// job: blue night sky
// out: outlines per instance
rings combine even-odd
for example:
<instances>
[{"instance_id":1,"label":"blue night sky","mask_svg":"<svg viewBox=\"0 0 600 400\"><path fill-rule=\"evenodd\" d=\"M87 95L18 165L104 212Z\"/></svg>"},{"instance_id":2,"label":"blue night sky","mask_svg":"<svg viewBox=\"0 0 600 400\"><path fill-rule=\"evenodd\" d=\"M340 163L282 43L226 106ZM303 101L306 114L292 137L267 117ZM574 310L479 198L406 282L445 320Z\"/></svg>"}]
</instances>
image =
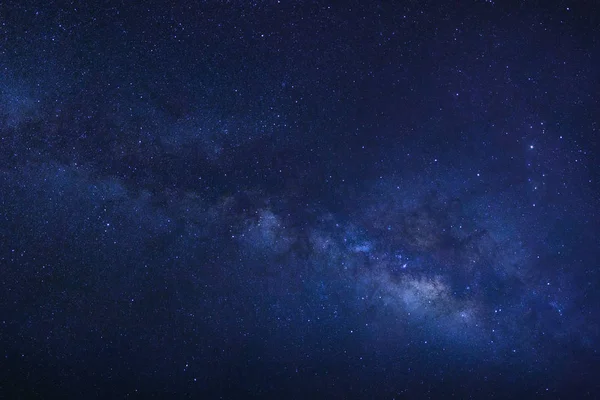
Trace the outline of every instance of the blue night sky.
<instances>
[{"instance_id":1,"label":"blue night sky","mask_svg":"<svg viewBox=\"0 0 600 400\"><path fill-rule=\"evenodd\" d=\"M398 399L597 398L600 388L600 185L600 7L593 1L323 1L8 1L0 5L0 398Z\"/></svg>"}]
</instances>

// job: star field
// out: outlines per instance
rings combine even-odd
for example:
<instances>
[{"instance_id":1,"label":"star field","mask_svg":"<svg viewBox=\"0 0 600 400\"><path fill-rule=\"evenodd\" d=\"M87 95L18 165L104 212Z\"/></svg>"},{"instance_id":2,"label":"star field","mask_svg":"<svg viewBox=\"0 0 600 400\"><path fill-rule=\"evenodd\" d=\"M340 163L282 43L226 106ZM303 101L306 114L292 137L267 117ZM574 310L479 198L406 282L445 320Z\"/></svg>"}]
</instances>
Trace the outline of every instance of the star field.
<instances>
[{"instance_id":1,"label":"star field","mask_svg":"<svg viewBox=\"0 0 600 400\"><path fill-rule=\"evenodd\" d=\"M0 394L9 398L475 398L595 398L598 391L600 324L598 119L599 115L600 13L594 2L472 1L347 2L343 5L302 1L114 2L5 2L0 5L0 313Z\"/></svg>"}]
</instances>

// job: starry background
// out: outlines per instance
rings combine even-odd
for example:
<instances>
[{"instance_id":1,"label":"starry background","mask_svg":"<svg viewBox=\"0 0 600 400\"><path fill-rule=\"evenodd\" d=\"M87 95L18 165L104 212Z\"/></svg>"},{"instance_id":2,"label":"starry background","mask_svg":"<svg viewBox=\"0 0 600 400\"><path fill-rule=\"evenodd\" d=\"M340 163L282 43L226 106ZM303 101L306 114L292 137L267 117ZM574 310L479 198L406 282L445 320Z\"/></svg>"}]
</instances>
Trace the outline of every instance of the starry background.
<instances>
[{"instance_id":1,"label":"starry background","mask_svg":"<svg viewBox=\"0 0 600 400\"><path fill-rule=\"evenodd\" d=\"M307 2L281 1L133 2L1 2L0 13L0 394L10 398L162 398L412 398L597 397L600 360L599 189L598 143L600 108L600 13L593 1L499 1Z\"/></svg>"}]
</instances>

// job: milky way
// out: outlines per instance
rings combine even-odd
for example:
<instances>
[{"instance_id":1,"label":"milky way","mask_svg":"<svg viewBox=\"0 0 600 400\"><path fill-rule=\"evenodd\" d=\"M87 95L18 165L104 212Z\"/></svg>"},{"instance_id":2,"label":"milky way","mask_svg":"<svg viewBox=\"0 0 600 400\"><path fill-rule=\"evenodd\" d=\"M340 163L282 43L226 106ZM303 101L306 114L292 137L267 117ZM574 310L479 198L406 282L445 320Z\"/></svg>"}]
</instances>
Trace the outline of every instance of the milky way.
<instances>
[{"instance_id":1,"label":"milky way","mask_svg":"<svg viewBox=\"0 0 600 400\"><path fill-rule=\"evenodd\" d=\"M136 398L161 397L246 398L472 398L593 397L597 391L599 329L598 160L598 15L586 2L559 5L504 5L489 0L464 3L426 2L399 4L359 2L342 6L301 2L111 5L0 4L0 260L0 334L1 342L0 393L10 397Z\"/></svg>"}]
</instances>

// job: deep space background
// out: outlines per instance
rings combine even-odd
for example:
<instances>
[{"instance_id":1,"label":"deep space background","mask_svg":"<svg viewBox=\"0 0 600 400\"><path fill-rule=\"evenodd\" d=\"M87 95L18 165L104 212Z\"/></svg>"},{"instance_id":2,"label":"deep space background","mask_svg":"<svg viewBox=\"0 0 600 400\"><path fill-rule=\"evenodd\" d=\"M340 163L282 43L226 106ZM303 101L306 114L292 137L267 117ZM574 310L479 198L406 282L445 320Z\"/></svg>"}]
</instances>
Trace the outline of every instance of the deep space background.
<instances>
[{"instance_id":1,"label":"deep space background","mask_svg":"<svg viewBox=\"0 0 600 400\"><path fill-rule=\"evenodd\" d=\"M19 398L600 398L600 242L598 137L600 130L600 6L593 1L238 1L147 1L2 1L0 11L0 397Z\"/></svg>"}]
</instances>

